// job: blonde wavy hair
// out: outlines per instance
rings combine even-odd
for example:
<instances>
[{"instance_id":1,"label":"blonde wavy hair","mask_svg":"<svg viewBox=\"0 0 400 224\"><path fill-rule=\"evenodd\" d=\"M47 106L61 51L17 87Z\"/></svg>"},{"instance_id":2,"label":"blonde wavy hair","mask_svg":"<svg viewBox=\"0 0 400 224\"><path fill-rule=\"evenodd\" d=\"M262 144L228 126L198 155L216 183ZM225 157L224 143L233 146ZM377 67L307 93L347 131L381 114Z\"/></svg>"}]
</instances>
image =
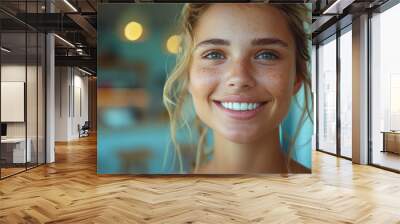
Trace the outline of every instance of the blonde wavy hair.
<instances>
[{"instance_id":1,"label":"blonde wavy hair","mask_svg":"<svg viewBox=\"0 0 400 224\"><path fill-rule=\"evenodd\" d=\"M185 127L191 135L191 126L194 126L198 133L198 141L196 154L195 171L197 171L200 165L206 161L205 143L207 142L206 136L208 128L203 124L197 116L193 120L189 121L187 117L183 115L183 107L188 98L189 68L191 64L194 41L193 31L200 17L212 4L186 3L183 8L180 19L180 34L181 42L180 49L177 55L177 61L174 68L168 77L163 90L163 101L168 112L170 120L170 131L172 143L175 149L174 164L176 161L176 155L178 158L180 172L183 172L183 161L182 157L181 146L177 140L177 129ZM304 104L301 116L294 135L288 142L288 153L286 166L290 173L290 163L294 147L295 141L303 125L307 119L312 120L311 110L313 106L311 98L311 81L309 75L308 65L310 60L309 49L309 39L310 35L307 31L311 21L310 14L310 10L306 4L269 4L281 11L286 19L288 27L294 37L296 48L296 73L302 82L304 93ZM259 3L243 3L246 4L261 4Z\"/></svg>"}]
</instances>

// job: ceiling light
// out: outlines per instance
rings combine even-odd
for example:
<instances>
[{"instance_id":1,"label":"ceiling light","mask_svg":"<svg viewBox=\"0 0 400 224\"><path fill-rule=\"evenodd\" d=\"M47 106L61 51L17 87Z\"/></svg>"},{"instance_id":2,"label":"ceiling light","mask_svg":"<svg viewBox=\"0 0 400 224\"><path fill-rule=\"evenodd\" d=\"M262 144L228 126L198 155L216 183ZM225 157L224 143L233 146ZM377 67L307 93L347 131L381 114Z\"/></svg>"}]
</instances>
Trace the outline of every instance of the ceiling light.
<instances>
[{"instance_id":1,"label":"ceiling light","mask_svg":"<svg viewBox=\"0 0 400 224\"><path fill-rule=\"evenodd\" d=\"M92 74L87 71L82 69L78 67L78 71L79 70L84 73L90 76L92 76Z\"/></svg>"},{"instance_id":2,"label":"ceiling light","mask_svg":"<svg viewBox=\"0 0 400 224\"><path fill-rule=\"evenodd\" d=\"M342 14L344 9L346 8L354 2L356 0L337 0L327 8L322 14Z\"/></svg>"},{"instance_id":3,"label":"ceiling light","mask_svg":"<svg viewBox=\"0 0 400 224\"><path fill-rule=\"evenodd\" d=\"M332 4L325 10L324 10L323 14L331 13L330 12L331 10L335 8L334 7L338 6L337 5L340 1L341 0L337 0Z\"/></svg>"},{"instance_id":4,"label":"ceiling light","mask_svg":"<svg viewBox=\"0 0 400 224\"><path fill-rule=\"evenodd\" d=\"M65 4L67 4L74 12L78 12L78 10L69 2L67 1L69 0L63 0Z\"/></svg>"},{"instance_id":5,"label":"ceiling light","mask_svg":"<svg viewBox=\"0 0 400 224\"><path fill-rule=\"evenodd\" d=\"M73 48L75 48L75 45L74 45L65 39L60 36L56 34L53 35L68 45Z\"/></svg>"},{"instance_id":6,"label":"ceiling light","mask_svg":"<svg viewBox=\"0 0 400 224\"><path fill-rule=\"evenodd\" d=\"M1 46L1 51L3 51L7 53L10 53L12 51L6 48L2 47Z\"/></svg>"}]
</instances>

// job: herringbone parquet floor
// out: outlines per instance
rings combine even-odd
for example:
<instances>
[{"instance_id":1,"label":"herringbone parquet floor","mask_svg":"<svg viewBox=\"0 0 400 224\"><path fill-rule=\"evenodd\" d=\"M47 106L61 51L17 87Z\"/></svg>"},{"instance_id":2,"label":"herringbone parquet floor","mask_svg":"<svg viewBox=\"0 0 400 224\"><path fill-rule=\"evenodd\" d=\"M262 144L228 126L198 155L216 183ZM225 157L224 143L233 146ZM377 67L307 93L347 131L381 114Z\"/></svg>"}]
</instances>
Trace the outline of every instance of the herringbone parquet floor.
<instances>
[{"instance_id":1,"label":"herringbone parquet floor","mask_svg":"<svg viewBox=\"0 0 400 224\"><path fill-rule=\"evenodd\" d=\"M116 176L96 174L96 139L91 137L68 144L58 144L56 148L56 163L40 167L4 180L0 181L0 223L152 223L374 223L400 223L400 175L368 166L352 165L350 161L336 158L316 151L313 156L313 175L296 175L285 177L277 175L243 176L191 176L187 177L169 176Z\"/></svg>"}]
</instances>

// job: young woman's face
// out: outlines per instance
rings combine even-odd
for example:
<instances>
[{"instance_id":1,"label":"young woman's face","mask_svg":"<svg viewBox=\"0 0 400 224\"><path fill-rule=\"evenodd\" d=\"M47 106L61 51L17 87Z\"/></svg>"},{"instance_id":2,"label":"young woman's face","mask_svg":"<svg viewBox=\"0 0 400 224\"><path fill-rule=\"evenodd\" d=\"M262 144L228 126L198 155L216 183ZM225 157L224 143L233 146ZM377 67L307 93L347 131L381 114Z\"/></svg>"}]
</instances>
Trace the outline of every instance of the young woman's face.
<instances>
[{"instance_id":1,"label":"young woman's face","mask_svg":"<svg viewBox=\"0 0 400 224\"><path fill-rule=\"evenodd\" d=\"M301 83L296 78L295 46L293 37L283 16L279 10L271 6L256 4L214 4L204 12L199 19L194 30L194 48L190 70L189 92L191 93L197 115L206 125L225 138L238 143L249 143L261 140L270 132L278 127L288 111L292 95L296 93Z\"/></svg>"}]
</instances>

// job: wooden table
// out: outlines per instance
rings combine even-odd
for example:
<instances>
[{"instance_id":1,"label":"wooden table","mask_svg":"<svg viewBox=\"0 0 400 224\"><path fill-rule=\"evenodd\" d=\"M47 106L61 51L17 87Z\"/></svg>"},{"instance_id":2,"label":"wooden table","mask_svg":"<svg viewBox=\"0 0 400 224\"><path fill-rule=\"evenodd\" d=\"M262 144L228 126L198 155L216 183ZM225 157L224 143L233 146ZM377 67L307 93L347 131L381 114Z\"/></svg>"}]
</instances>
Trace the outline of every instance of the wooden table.
<instances>
[{"instance_id":1,"label":"wooden table","mask_svg":"<svg viewBox=\"0 0 400 224\"><path fill-rule=\"evenodd\" d=\"M383 133L383 151L381 152L390 152L400 154L400 131L384 131L380 133Z\"/></svg>"}]
</instances>

